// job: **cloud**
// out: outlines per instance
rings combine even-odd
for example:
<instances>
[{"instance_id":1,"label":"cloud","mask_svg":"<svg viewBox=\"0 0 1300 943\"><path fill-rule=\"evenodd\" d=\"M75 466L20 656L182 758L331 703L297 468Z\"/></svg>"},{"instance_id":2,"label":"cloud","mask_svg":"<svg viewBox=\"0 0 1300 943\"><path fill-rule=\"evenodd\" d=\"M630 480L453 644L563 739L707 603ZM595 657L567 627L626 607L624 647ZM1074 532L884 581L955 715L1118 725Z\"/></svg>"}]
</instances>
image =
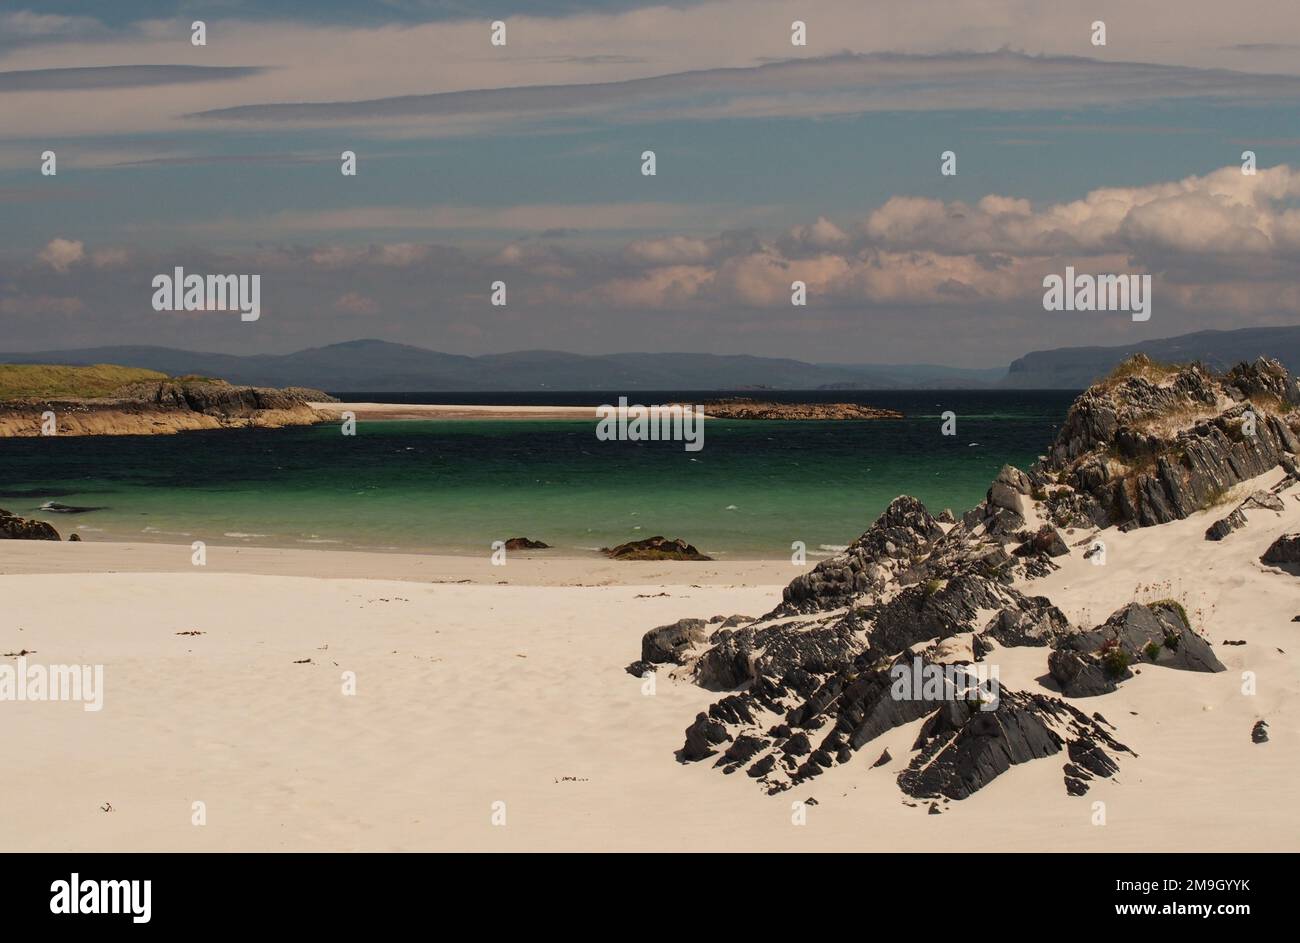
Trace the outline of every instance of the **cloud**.
<instances>
[{"instance_id":1,"label":"cloud","mask_svg":"<svg viewBox=\"0 0 1300 943\"><path fill-rule=\"evenodd\" d=\"M926 55L840 53L832 56L785 60L740 68L709 69L619 81L461 90L363 100L250 104L198 112L190 117L224 121L318 123L499 116L518 119L570 113L597 114L622 121L685 118L806 116L901 110L1029 109L1100 104L1121 100L1129 104L1188 97L1247 100L1300 98L1300 77L1057 56L1033 56L1010 51L988 53L956 52Z\"/></svg>"},{"instance_id":2,"label":"cloud","mask_svg":"<svg viewBox=\"0 0 1300 943\"><path fill-rule=\"evenodd\" d=\"M334 163L333 158L287 153L273 154L193 154L164 157L138 158L117 161L109 166L124 167L132 167L156 165L161 166L188 166L234 164L305 164Z\"/></svg>"},{"instance_id":3,"label":"cloud","mask_svg":"<svg viewBox=\"0 0 1300 943\"><path fill-rule=\"evenodd\" d=\"M776 240L727 241L671 236L636 241L625 247L619 259L639 265L641 272L615 274L575 291L577 304L659 308L789 307L792 281L804 281L814 305L923 306L966 310L982 305L1032 303L1041 298L1043 276L1069 265L1090 273L1151 272L1166 295L1181 307L1206 310L1205 298L1215 298L1225 312L1256 313L1296 309L1300 240L1300 173L1283 164L1247 176L1235 165L1204 175L1144 186L1098 188L1075 201L1037 205L1023 198L989 194L972 204L903 195L891 199L857 223L843 226L825 218L794 226Z\"/></svg>"},{"instance_id":4,"label":"cloud","mask_svg":"<svg viewBox=\"0 0 1300 943\"><path fill-rule=\"evenodd\" d=\"M388 243L361 247L339 246L324 246L313 249L309 257L312 265L327 269L340 269L364 266L376 266L394 268L405 268L421 262L428 258L431 249L427 246L411 243Z\"/></svg>"},{"instance_id":5,"label":"cloud","mask_svg":"<svg viewBox=\"0 0 1300 943\"><path fill-rule=\"evenodd\" d=\"M697 203L642 202L522 204L507 206L366 206L323 210L285 211L254 219L247 218L206 220L185 225L185 230L196 233L246 233L253 225L261 233L296 233L388 231L506 232L546 234L604 231L633 231L686 225L716 227L721 219L736 224L771 213L772 207L761 205L734 207Z\"/></svg>"},{"instance_id":6,"label":"cloud","mask_svg":"<svg viewBox=\"0 0 1300 943\"><path fill-rule=\"evenodd\" d=\"M1216 328L1295 323L1300 308L1300 172L1282 164L1246 177L1235 164L1203 175L1130 187L1101 187L1072 201L1033 201L1011 194L988 194L969 202L899 195L856 219L815 216L763 230L698 234L673 231L591 244L533 238L452 246L435 242L379 241L364 245L265 244L218 253L177 243L164 250L93 248L66 236L49 241L33 266L30 252L0 257L6 311L26 318L20 335L29 348L138 340L181 346L266 350L277 337L283 349L373 335L444 348L453 341L483 352L534 347L604 351L671 347L836 360L871 350L873 359L960 363L1008 360L1033 347L1109 343ZM254 342L237 319L156 319L149 308L150 278L180 263L191 272L261 272L265 314ZM1069 265L1086 274L1150 273L1153 281L1153 320L1138 327L1122 313L1044 312L1042 278ZM509 283L509 309L491 308L488 285L499 278ZM808 287L807 307L791 306L791 283L798 280Z\"/></svg>"},{"instance_id":7,"label":"cloud","mask_svg":"<svg viewBox=\"0 0 1300 943\"><path fill-rule=\"evenodd\" d=\"M137 68L144 63L220 62L226 68L265 69L235 80L91 90L74 102L50 90L10 95L8 125L38 136L177 130L182 115L199 113L253 116L265 105L267 118L362 123L434 137L463 131L476 115L507 132L524 120L590 110L611 120L650 121L657 112L703 118L713 115L840 114L895 108L971 107L1030 108L1043 101L1063 106L1204 96L1251 101L1274 94L1294 99L1295 60L1286 47L1300 44L1293 0L1255 0L1248 17L1220 0L1182 0L1175 18L1162 6L1096 0L1110 31L1111 47L1090 47L1087 24L1070 5L1040 5L1027 17L1024 0L876 0L821 0L800 13L809 25L809 47L790 46L788 0L711 0L699 3L575 10L567 6L509 14L510 45L489 46L489 18L437 7L379 8L357 17L259 15L239 4L220 20L217 41L197 52L189 43L189 17L132 21L113 15L111 28L93 19L19 14L0 19L0 67L13 71ZM377 103L373 119L356 102ZM782 76L795 76L796 87L781 87ZM1076 60L1081 52L1105 61Z\"/></svg>"},{"instance_id":8,"label":"cloud","mask_svg":"<svg viewBox=\"0 0 1300 943\"><path fill-rule=\"evenodd\" d=\"M893 197L862 223L862 233L872 244L897 249L931 249L950 252L1005 252L1031 254L1078 252L1129 251L1142 258L1173 253L1222 255L1290 253L1300 252L1300 212L1293 204L1300 200L1300 173L1283 164L1247 175L1234 165L1209 174L1140 187L1101 187L1074 201L1048 204L1036 209L1027 200L989 195L974 205L914 197Z\"/></svg>"},{"instance_id":9,"label":"cloud","mask_svg":"<svg viewBox=\"0 0 1300 943\"><path fill-rule=\"evenodd\" d=\"M351 314L366 316L372 316L378 314L380 307L374 300L356 292L348 292L336 299L334 307L339 310Z\"/></svg>"},{"instance_id":10,"label":"cloud","mask_svg":"<svg viewBox=\"0 0 1300 943\"><path fill-rule=\"evenodd\" d=\"M819 216L817 220L811 224L796 225L789 230L788 238L798 245L819 249L828 248L846 243L849 239L848 235L833 222L823 216Z\"/></svg>"},{"instance_id":11,"label":"cloud","mask_svg":"<svg viewBox=\"0 0 1300 943\"><path fill-rule=\"evenodd\" d=\"M117 66L58 68L11 71L0 71L0 93L79 90L113 89L239 79L262 74L266 69L255 67L233 67L174 65L122 65Z\"/></svg>"},{"instance_id":12,"label":"cloud","mask_svg":"<svg viewBox=\"0 0 1300 943\"><path fill-rule=\"evenodd\" d=\"M42 44L73 39L89 39L102 38L110 34L109 30L95 18L87 16L70 16L54 14L41 14L26 9L0 14L0 48L29 44Z\"/></svg>"},{"instance_id":13,"label":"cloud","mask_svg":"<svg viewBox=\"0 0 1300 943\"><path fill-rule=\"evenodd\" d=\"M717 249L717 244L706 240L679 235L664 238L637 240L629 244L624 251L625 257L634 262L660 264L695 263L707 261Z\"/></svg>"},{"instance_id":14,"label":"cloud","mask_svg":"<svg viewBox=\"0 0 1300 943\"><path fill-rule=\"evenodd\" d=\"M85 313L85 304L77 297L41 295L21 295L17 296L0 298L0 313L12 316L32 315L74 317Z\"/></svg>"},{"instance_id":15,"label":"cloud","mask_svg":"<svg viewBox=\"0 0 1300 943\"><path fill-rule=\"evenodd\" d=\"M82 260L85 256L84 243L80 241L76 241L59 238L54 238L37 255L37 260L60 272L67 272L72 265Z\"/></svg>"},{"instance_id":16,"label":"cloud","mask_svg":"<svg viewBox=\"0 0 1300 943\"><path fill-rule=\"evenodd\" d=\"M126 265L131 257L127 249L116 247L109 247L93 250L90 254L91 265L98 269L120 267Z\"/></svg>"}]
</instances>

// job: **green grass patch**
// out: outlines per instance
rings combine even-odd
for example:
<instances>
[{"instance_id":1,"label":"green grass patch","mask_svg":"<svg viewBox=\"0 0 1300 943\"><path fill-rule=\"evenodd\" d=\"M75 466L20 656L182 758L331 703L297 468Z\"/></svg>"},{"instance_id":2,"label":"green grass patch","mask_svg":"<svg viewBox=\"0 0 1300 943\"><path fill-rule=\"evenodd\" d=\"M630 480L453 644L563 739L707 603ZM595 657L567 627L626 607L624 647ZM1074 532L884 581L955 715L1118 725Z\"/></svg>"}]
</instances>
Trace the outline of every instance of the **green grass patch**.
<instances>
[{"instance_id":1,"label":"green grass patch","mask_svg":"<svg viewBox=\"0 0 1300 943\"><path fill-rule=\"evenodd\" d=\"M166 380L169 376L157 371L106 364L87 366L71 366L36 364L0 364L0 400L67 398L89 398L109 396L119 389L131 383Z\"/></svg>"},{"instance_id":2,"label":"green grass patch","mask_svg":"<svg viewBox=\"0 0 1300 943\"><path fill-rule=\"evenodd\" d=\"M1150 603L1149 607L1153 609L1166 609L1177 613L1181 618L1185 626L1191 627L1191 623L1187 613L1183 605L1179 602L1171 598L1166 598Z\"/></svg>"}]
</instances>

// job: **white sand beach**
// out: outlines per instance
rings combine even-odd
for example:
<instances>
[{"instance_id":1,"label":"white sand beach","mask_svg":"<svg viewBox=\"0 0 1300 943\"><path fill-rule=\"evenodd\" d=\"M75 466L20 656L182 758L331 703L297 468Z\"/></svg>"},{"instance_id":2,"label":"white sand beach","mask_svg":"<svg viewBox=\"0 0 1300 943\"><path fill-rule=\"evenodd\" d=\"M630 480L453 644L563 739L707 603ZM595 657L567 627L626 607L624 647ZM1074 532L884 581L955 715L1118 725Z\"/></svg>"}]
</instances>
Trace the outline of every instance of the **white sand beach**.
<instances>
[{"instance_id":1,"label":"white sand beach","mask_svg":"<svg viewBox=\"0 0 1300 943\"><path fill-rule=\"evenodd\" d=\"M549 419L596 420L596 406L562 406L403 404L367 402L312 402L311 407L330 414L352 413L359 420L386 420L477 419L519 419L534 420Z\"/></svg>"},{"instance_id":2,"label":"white sand beach","mask_svg":"<svg viewBox=\"0 0 1300 943\"><path fill-rule=\"evenodd\" d=\"M932 816L894 785L919 723L892 730L862 749L859 759L789 793L764 796L749 779L674 760L687 722L717 696L661 673L652 697L623 667L637 658L643 632L680 618L767 612L797 568L788 563L618 563L522 554L501 568L475 559L299 550L211 549L206 568L190 566L188 546L0 541L0 660L104 665L103 710L87 713L79 703L0 702L0 750L9 760L0 837L5 850L549 850L554 849L999 851L1299 850L1300 812L1292 800L1300 745L1300 581L1257 560L1278 532L1300 528L1300 502L1288 494L1285 512L1249 511L1250 526L1215 544L1201 537L1223 506L1178 522L1124 534L1107 530L1108 564L1094 567L1075 547L1059 571L1027 587L1051 596L1074 622L1091 626L1131 599L1179 598L1228 670L1214 675L1147 667L1113 694L1074 702L1103 714L1138 757L1125 757L1114 781L1099 780L1084 798L1065 794L1059 757L1016 766L977 794ZM1046 648L996 650L1005 686L1042 691ZM791 801L812 798L805 825L791 824ZM1261 718L1270 724L1271 742L1253 745L1250 727ZM1258 694L1242 695L1242 671L1256 672ZM343 672L356 672L356 694L342 694ZM895 759L883 768L870 767L885 746ZM1105 802L1106 825L1093 825L1096 801ZM192 825L196 801L204 803L206 825ZM505 803L505 825L492 824L498 802Z\"/></svg>"},{"instance_id":3,"label":"white sand beach","mask_svg":"<svg viewBox=\"0 0 1300 943\"><path fill-rule=\"evenodd\" d=\"M596 420L600 418L599 407L593 406L442 404L406 404L367 402L311 402L308 406L334 416L349 411L358 420L486 420ZM652 405L646 407L648 417L657 421L667 407ZM709 418L700 410L700 418Z\"/></svg>"}]
</instances>

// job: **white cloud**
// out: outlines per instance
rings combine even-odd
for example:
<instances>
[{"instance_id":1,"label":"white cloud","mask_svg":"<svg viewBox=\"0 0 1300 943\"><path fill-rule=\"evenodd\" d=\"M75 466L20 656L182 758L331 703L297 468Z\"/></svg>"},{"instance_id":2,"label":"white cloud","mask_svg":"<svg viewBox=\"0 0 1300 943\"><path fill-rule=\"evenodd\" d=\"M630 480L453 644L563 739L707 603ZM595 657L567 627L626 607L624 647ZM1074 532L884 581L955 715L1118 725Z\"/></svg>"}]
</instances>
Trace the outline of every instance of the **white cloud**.
<instances>
[{"instance_id":1,"label":"white cloud","mask_svg":"<svg viewBox=\"0 0 1300 943\"><path fill-rule=\"evenodd\" d=\"M84 242L58 238L54 238L37 255L37 260L60 272L67 272L72 265L82 260L85 256Z\"/></svg>"},{"instance_id":2,"label":"white cloud","mask_svg":"<svg viewBox=\"0 0 1300 943\"><path fill-rule=\"evenodd\" d=\"M1284 164L1246 176L1234 165L1204 175L1140 187L1095 189L1078 200L1035 208L1026 200L990 195L973 205L914 197L893 197L866 219L861 231L872 244L898 249L932 249L957 252L1003 252L1033 254L1130 250L1136 253L1205 253L1222 255L1284 253L1300 250L1299 214L1292 204L1300 199L1300 173Z\"/></svg>"}]
</instances>

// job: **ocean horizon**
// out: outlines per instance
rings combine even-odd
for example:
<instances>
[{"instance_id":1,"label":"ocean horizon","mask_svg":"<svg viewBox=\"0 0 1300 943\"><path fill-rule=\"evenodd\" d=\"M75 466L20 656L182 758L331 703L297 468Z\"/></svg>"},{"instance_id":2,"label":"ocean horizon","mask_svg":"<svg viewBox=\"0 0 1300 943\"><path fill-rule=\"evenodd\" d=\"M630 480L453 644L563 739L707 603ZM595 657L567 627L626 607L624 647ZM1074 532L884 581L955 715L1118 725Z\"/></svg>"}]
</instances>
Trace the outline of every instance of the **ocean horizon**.
<instances>
[{"instance_id":1,"label":"ocean horizon","mask_svg":"<svg viewBox=\"0 0 1300 943\"><path fill-rule=\"evenodd\" d=\"M653 391L630 396L633 403L691 402L737 395L784 402L854 402L898 410L905 418L867 421L707 421L703 450L688 453L679 442L600 442L594 436L594 422L558 420L446 420L360 421L356 436L343 436L336 424L309 427L184 432L176 435L18 439L8 443L0 481L0 499L14 512L47 520L65 535L104 540L463 554L488 554L494 541L523 536L551 544L553 555L579 555L649 536L681 537L718 559L787 559L801 540L810 558L828 555L858 537L897 494L914 494L936 513L948 506L958 514L979 502L1002 464L1028 467L1051 440L1075 394L1058 391L737 391ZM508 405L596 405L617 401L618 393L546 392L382 394L385 402ZM956 436L941 435L943 412L956 414ZM380 394L338 393L343 400L380 399ZM83 511L42 510L50 502Z\"/></svg>"}]
</instances>

